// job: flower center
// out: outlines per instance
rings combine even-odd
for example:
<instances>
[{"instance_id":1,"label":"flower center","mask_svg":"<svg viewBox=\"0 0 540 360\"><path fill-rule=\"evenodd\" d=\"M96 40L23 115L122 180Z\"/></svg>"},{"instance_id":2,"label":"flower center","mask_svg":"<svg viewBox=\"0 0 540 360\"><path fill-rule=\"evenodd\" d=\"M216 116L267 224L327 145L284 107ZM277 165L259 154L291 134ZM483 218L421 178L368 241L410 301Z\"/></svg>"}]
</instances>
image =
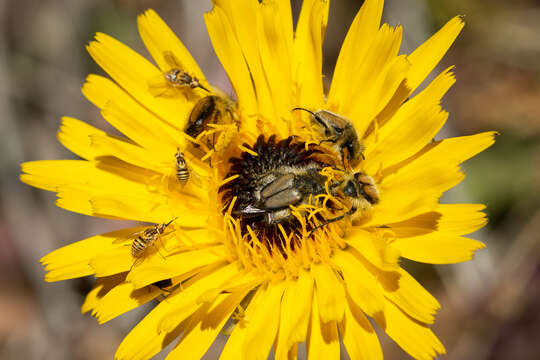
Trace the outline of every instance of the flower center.
<instances>
[{"instance_id":1,"label":"flower center","mask_svg":"<svg viewBox=\"0 0 540 360\"><path fill-rule=\"evenodd\" d=\"M223 206L224 225L227 235L225 243L229 245L232 256L237 258L248 268L266 269L270 274L283 274L294 277L300 268L308 268L313 263L329 261L335 250L347 246L343 238L349 223L369 214L369 210L378 200L378 191L372 178L364 173L341 169L342 161L331 149L299 141L296 136L277 141L275 135L266 140L262 134L253 145L243 144L241 156L229 159L231 165L224 184L219 189Z\"/></svg>"},{"instance_id":2,"label":"flower center","mask_svg":"<svg viewBox=\"0 0 540 360\"><path fill-rule=\"evenodd\" d=\"M302 223L293 208L314 204L316 196L323 196L327 193L325 185L328 178L320 173L322 169L333 165L323 160L322 151L315 146L308 146L303 142L298 142L292 137L276 142L276 137L272 136L267 140L261 135L253 146L244 145L249 151L244 151L239 158L230 158L231 168L227 178L237 176L236 178L220 188L224 205L224 209L229 210L233 218L239 220L243 234L253 230L258 237L269 245L282 246L282 237L284 233L299 234L302 227ZM325 221L321 217L318 221ZM294 248L294 243L290 245Z\"/></svg>"}]
</instances>

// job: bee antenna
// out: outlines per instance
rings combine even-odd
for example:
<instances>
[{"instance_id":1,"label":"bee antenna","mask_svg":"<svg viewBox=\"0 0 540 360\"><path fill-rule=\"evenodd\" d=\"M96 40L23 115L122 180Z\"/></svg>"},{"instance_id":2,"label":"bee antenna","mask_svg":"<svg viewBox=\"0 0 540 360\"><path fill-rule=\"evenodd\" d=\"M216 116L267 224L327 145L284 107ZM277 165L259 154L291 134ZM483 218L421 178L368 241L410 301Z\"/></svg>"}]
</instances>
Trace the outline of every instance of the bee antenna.
<instances>
[{"instance_id":1,"label":"bee antenna","mask_svg":"<svg viewBox=\"0 0 540 360\"><path fill-rule=\"evenodd\" d=\"M176 217L174 218L167 223L166 222L165 227L169 226L172 222L176 220L178 217Z\"/></svg>"},{"instance_id":2,"label":"bee antenna","mask_svg":"<svg viewBox=\"0 0 540 360\"><path fill-rule=\"evenodd\" d=\"M309 113L315 117L316 116L315 113L307 109L300 107L296 107L294 108L290 111L295 111L300 110L305 111Z\"/></svg>"},{"instance_id":3,"label":"bee antenna","mask_svg":"<svg viewBox=\"0 0 540 360\"><path fill-rule=\"evenodd\" d=\"M295 107L297 108L293 108L292 111L300 110L305 111L311 114L316 121L326 129L328 129L328 125L322 120L321 119L319 115L307 109L299 107Z\"/></svg>"}]
</instances>

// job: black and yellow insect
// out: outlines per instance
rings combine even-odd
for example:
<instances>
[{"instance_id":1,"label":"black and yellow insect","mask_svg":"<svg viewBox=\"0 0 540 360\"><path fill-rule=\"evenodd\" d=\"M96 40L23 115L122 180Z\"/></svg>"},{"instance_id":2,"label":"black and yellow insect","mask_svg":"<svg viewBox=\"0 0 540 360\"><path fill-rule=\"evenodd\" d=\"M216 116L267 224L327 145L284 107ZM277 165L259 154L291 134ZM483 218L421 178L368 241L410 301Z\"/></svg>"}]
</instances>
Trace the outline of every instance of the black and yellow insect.
<instances>
[{"instance_id":1,"label":"black and yellow insect","mask_svg":"<svg viewBox=\"0 0 540 360\"><path fill-rule=\"evenodd\" d=\"M183 153L178 149L175 155L176 161L176 176L179 182L183 183L184 184L189 180L190 176L190 172L186 161Z\"/></svg>"},{"instance_id":2,"label":"black and yellow insect","mask_svg":"<svg viewBox=\"0 0 540 360\"><path fill-rule=\"evenodd\" d=\"M175 220L173 219L167 223L159 224L152 227L148 228L141 232L136 234L131 245L131 255L135 258L140 258L145 253L149 246L153 244L165 231L168 226Z\"/></svg>"}]
</instances>

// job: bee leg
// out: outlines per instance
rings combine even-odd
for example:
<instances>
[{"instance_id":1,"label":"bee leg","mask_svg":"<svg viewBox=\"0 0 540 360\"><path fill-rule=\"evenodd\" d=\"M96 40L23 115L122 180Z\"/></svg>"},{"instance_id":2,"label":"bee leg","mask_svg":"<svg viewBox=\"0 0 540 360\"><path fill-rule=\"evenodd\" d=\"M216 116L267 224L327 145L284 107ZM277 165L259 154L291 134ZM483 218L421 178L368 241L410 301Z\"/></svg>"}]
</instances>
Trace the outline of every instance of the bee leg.
<instances>
[{"instance_id":1,"label":"bee leg","mask_svg":"<svg viewBox=\"0 0 540 360\"><path fill-rule=\"evenodd\" d=\"M335 143L337 140L337 138L334 139L330 138L326 138L328 139L324 139L320 141L318 145L321 146L324 142Z\"/></svg>"},{"instance_id":2,"label":"bee leg","mask_svg":"<svg viewBox=\"0 0 540 360\"><path fill-rule=\"evenodd\" d=\"M344 218L345 216L346 215L342 215L335 218L328 220L322 224L319 225L312 229L308 235L308 237L311 237L316 230L325 226L329 224L340 220Z\"/></svg>"},{"instance_id":3,"label":"bee leg","mask_svg":"<svg viewBox=\"0 0 540 360\"><path fill-rule=\"evenodd\" d=\"M141 258L137 258L137 260L136 258L130 268L129 272L131 272L131 271L136 264L142 260Z\"/></svg>"},{"instance_id":4,"label":"bee leg","mask_svg":"<svg viewBox=\"0 0 540 360\"><path fill-rule=\"evenodd\" d=\"M357 209L356 207L352 207L347 213L339 216L335 218L330 219L312 229L309 234L308 237L310 237L315 231L316 230L325 226L329 224L343 219L346 215L350 215L354 213Z\"/></svg>"}]
</instances>

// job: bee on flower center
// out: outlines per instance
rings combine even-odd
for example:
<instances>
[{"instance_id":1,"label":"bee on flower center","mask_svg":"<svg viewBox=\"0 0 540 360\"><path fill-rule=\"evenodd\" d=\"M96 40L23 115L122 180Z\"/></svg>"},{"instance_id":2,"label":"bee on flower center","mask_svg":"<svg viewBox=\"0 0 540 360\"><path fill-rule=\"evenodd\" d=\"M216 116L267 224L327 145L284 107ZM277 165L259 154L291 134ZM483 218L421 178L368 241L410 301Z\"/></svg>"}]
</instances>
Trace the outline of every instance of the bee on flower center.
<instances>
[{"instance_id":1,"label":"bee on flower center","mask_svg":"<svg viewBox=\"0 0 540 360\"><path fill-rule=\"evenodd\" d=\"M245 230L249 226L271 242L279 237L279 225L287 230L295 231L300 225L292 207L303 205L321 206L318 195L327 194L326 183L329 179L320 171L333 165L322 160L320 147L314 145L307 148L304 142L295 142L292 137L276 142L275 136L271 136L267 142L261 134L254 146L243 145L258 154L256 156L247 152L242 153L241 158L231 158L231 171L226 177L240 175L221 187L222 197L226 209L236 197L231 213L236 218L240 219L241 225ZM374 180L368 174L345 172L340 179L332 179L328 187L329 194L337 198L339 202L347 205L347 213L327 220L321 216L317 218L321 225L312 228L312 232L316 229L347 217L355 219L380 200ZM341 209L332 208L332 211Z\"/></svg>"},{"instance_id":2,"label":"bee on flower center","mask_svg":"<svg viewBox=\"0 0 540 360\"><path fill-rule=\"evenodd\" d=\"M338 154L345 169L345 160L353 167L358 164L363 157L363 152L364 148L359 139L355 129L351 121L341 116L327 110L320 110L313 112L304 108L295 108L292 110L301 110L310 113L313 121L317 126L323 139L319 144L330 143L333 151Z\"/></svg>"},{"instance_id":3,"label":"bee on flower center","mask_svg":"<svg viewBox=\"0 0 540 360\"><path fill-rule=\"evenodd\" d=\"M343 219L348 217L352 222L364 214L364 212L380 201L379 194L374 178L362 172L344 172L343 180L332 183L330 187L330 191L332 195L337 197L344 203L349 206L348 211L337 217L325 220L322 224L317 226L311 230L310 235L317 229L321 228L329 224Z\"/></svg>"}]
</instances>

